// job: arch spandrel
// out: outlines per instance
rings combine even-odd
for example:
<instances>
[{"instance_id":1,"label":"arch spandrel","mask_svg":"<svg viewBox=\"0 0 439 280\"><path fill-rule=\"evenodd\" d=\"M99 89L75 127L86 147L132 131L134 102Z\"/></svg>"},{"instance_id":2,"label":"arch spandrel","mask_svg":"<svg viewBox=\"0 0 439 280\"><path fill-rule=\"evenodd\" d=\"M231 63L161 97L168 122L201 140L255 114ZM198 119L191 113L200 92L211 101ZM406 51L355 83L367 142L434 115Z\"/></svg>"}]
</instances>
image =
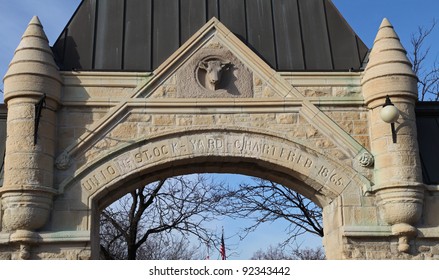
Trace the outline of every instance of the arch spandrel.
<instances>
[{"instance_id":1,"label":"arch spandrel","mask_svg":"<svg viewBox=\"0 0 439 280\"><path fill-rule=\"evenodd\" d=\"M90 206L92 200L96 197L102 197L109 192L114 192L116 188L120 188L124 183L133 181L135 177L165 170L171 175L187 174L197 172L224 172L233 173L233 169L248 175L253 175L251 169L258 168L267 172L277 171L280 181L282 176L293 178L299 186L298 191L312 196L312 192L326 201L319 201L319 205L328 203L337 197L349 186L353 184L361 188L363 193L370 189L370 182L354 170L348 166L344 166L303 144L265 133L246 130L232 129L198 129L169 132L150 139L143 139L127 144L112 151L88 164L76 172L75 176L62 182L60 186L60 192L68 192L72 188L81 188L83 203Z\"/></svg>"}]
</instances>

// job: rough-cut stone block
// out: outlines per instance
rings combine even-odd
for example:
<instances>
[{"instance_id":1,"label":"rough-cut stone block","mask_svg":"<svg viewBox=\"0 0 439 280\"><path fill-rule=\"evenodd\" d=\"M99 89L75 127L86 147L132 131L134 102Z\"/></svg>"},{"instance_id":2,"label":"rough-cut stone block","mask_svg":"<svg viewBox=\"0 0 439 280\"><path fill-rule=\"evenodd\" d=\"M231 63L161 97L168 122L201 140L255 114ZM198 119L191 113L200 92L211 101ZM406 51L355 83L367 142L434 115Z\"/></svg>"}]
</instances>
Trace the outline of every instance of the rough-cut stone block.
<instances>
[{"instance_id":1,"label":"rough-cut stone block","mask_svg":"<svg viewBox=\"0 0 439 280\"><path fill-rule=\"evenodd\" d=\"M175 116L173 115L169 116L165 115L153 115L152 120L153 125L160 126L170 126L175 125Z\"/></svg>"},{"instance_id":2,"label":"rough-cut stone block","mask_svg":"<svg viewBox=\"0 0 439 280\"><path fill-rule=\"evenodd\" d=\"M197 115L199 116L195 116L193 120L193 125L203 125L210 126L214 125L215 121L215 117L212 115Z\"/></svg>"},{"instance_id":3,"label":"rough-cut stone block","mask_svg":"<svg viewBox=\"0 0 439 280\"><path fill-rule=\"evenodd\" d=\"M277 113L276 118L277 123L282 124L293 124L297 123L297 116L293 114L278 114Z\"/></svg>"}]
</instances>

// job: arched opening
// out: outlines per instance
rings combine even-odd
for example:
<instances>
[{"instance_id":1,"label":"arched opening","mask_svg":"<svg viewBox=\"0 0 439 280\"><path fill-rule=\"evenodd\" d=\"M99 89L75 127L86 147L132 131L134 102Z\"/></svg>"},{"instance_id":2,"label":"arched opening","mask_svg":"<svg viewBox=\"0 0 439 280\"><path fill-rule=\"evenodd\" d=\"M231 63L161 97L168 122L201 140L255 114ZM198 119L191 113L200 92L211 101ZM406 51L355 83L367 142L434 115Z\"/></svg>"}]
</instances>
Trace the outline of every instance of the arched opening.
<instances>
[{"instance_id":1,"label":"arched opening","mask_svg":"<svg viewBox=\"0 0 439 280\"><path fill-rule=\"evenodd\" d=\"M108 206L122 196L138 188L155 182L165 178L196 173L210 173L233 174L239 174L254 177L262 178L266 180L274 182L302 194L314 202L318 206L323 207L331 202L331 198L325 197L315 189L307 185L304 181L297 178L297 174L291 171L287 173L280 168L270 164L258 162L249 162L244 159L234 159L230 161L214 157L199 157L195 162L192 158L190 164L186 161L174 161L170 167L155 168L149 172L136 174L119 182L118 184L114 184L109 188L93 198L92 235L92 250L93 258L99 258L97 252L100 252L99 243L99 216L103 209Z\"/></svg>"},{"instance_id":2,"label":"arched opening","mask_svg":"<svg viewBox=\"0 0 439 280\"><path fill-rule=\"evenodd\" d=\"M321 238L323 234L322 213L321 208L293 190L273 182L258 178L235 174L192 174L162 179L131 192L100 211L100 257L104 259L220 259L222 251L224 258L231 259L320 259L324 257ZM225 245L219 242L225 238Z\"/></svg>"},{"instance_id":3,"label":"arched opening","mask_svg":"<svg viewBox=\"0 0 439 280\"><path fill-rule=\"evenodd\" d=\"M355 189L355 196L370 188L369 182L357 172L348 166L338 163L303 144L290 141L277 136L255 131L217 130L210 129L205 131L198 130L164 134L152 139L143 139L118 148L100 157L79 169L74 178L67 179L61 185L61 190L81 201L87 216L86 221L91 234L93 258L99 258L96 254L99 250L99 225L98 218L101 210L123 195L137 188L164 178L195 173L223 173L240 174L257 177L272 181L294 190L305 196L324 209L342 202L337 200L346 189ZM326 213L326 220L330 220L332 230L342 227L340 218L332 222L332 215L341 215L336 211ZM338 239L338 234L334 232L333 237ZM84 223L84 219L80 217L79 222Z\"/></svg>"}]
</instances>

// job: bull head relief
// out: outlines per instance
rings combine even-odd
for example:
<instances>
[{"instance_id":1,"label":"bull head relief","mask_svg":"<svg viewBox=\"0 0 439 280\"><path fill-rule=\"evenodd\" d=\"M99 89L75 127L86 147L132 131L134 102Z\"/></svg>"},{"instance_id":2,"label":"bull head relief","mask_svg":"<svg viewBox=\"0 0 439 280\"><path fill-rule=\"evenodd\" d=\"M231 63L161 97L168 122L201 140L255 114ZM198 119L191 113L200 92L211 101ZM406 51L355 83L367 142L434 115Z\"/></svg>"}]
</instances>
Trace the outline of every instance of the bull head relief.
<instances>
[{"instance_id":1,"label":"bull head relief","mask_svg":"<svg viewBox=\"0 0 439 280\"><path fill-rule=\"evenodd\" d=\"M203 75L199 75L199 82L206 88L214 91L218 89L222 81L223 75L224 77L224 72L229 70L232 65L231 62L225 61L218 58L210 58L199 61L198 68L204 71Z\"/></svg>"}]
</instances>

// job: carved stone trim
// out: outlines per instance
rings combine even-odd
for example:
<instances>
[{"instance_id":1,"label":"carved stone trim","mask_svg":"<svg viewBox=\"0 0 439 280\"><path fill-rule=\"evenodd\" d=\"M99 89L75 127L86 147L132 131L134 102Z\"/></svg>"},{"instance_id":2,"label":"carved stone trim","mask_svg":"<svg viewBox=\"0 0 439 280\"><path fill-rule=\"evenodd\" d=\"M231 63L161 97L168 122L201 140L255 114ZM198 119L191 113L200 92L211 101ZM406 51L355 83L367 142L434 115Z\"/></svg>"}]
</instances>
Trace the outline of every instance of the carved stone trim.
<instances>
[{"instance_id":1,"label":"carved stone trim","mask_svg":"<svg viewBox=\"0 0 439 280\"><path fill-rule=\"evenodd\" d=\"M364 167L372 167L374 164L374 158L369 152L365 152L363 153L362 153L358 160L361 166Z\"/></svg>"},{"instance_id":2,"label":"carved stone trim","mask_svg":"<svg viewBox=\"0 0 439 280\"><path fill-rule=\"evenodd\" d=\"M207 57L200 61L196 70L196 79L199 85L209 90L214 91L222 88L226 88L230 79L227 79L227 72L233 65L231 62L226 60L221 57L211 56L213 57Z\"/></svg>"},{"instance_id":3,"label":"carved stone trim","mask_svg":"<svg viewBox=\"0 0 439 280\"><path fill-rule=\"evenodd\" d=\"M343 152L350 157L354 158L360 154L361 152L367 150L362 145L357 142L351 135L346 132L316 106L309 101L304 100L302 104L300 111L303 117L326 136L334 141Z\"/></svg>"},{"instance_id":4,"label":"carved stone trim","mask_svg":"<svg viewBox=\"0 0 439 280\"><path fill-rule=\"evenodd\" d=\"M253 97L253 74L250 69L243 64L231 51L221 44L213 40L195 53L187 62L184 66L177 71L176 78L177 98L249 98Z\"/></svg>"},{"instance_id":5,"label":"carved stone trim","mask_svg":"<svg viewBox=\"0 0 439 280\"><path fill-rule=\"evenodd\" d=\"M70 155L65 151L59 155L56 160L55 165L57 169L62 170L66 170L69 168L70 164Z\"/></svg>"}]
</instances>

